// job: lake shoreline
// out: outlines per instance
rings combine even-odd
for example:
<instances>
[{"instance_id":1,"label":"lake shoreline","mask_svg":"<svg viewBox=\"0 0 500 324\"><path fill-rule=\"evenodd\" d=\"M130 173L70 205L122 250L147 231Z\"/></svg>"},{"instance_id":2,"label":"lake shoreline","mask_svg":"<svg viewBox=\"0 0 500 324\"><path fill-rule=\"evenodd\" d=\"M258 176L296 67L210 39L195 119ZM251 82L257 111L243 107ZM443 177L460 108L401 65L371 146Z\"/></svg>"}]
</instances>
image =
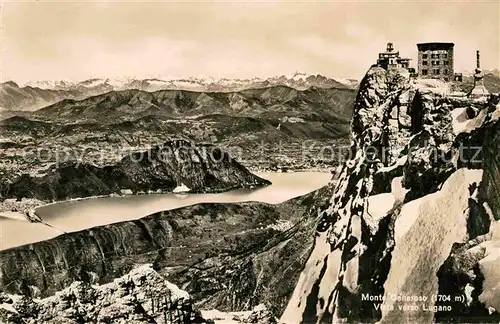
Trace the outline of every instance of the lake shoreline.
<instances>
[{"instance_id":1,"label":"lake shoreline","mask_svg":"<svg viewBox=\"0 0 500 324\"><path fill-rule=\"evenodd\" d=\"M0 224L4 234L0 243L0 250L42 241L63 234L116 223L135 220L163 211L173 210L193 205L210 203L217 204L231 204L257 202L275 205L319 189L328 183L332 174L324 172L293 172L291 173L257 173L264 178L270 180L273 184L253 189L245 188L218 193L159 193L135 195L122 195L74 199L70 201L51 203L36 209L36 214L42 222L33 223L26 221L10 219L1 219Z\"/></svg>"},{"instance_id":2,"label":"lake shoreline","mask_svg":"<svg viewBox=\"0 0 500 324\"><path fill-rule=\"evenodd\" d=\"M37 222L36 215L36 210L40 208L62 203L85 201L91 199L99 199L115 197L122 197L124 198L132 196L149 195L153 195L176 194L175 188L171 191L152 191L148 192L126 193L129 189L122 189L122 193L112 193L105 195L100 195L74 198L49 202L42 201L35 198L23 198L19 201L14 198L8 198L1 202L0 203L0 217L9 217L4 215L12 212L21 214L25 216L26 220L33 222ZM214 194L227 192L232 190L247 189L256 189L271 185L271 182L259 184L247 183L240 185L236 185L228 187L216 189L208 188L210 189L199 189L189 190L189 193L194 194ZM5 208L5 205L9 206L10 203L11 207Z\"/></svg>"}]
</instances>

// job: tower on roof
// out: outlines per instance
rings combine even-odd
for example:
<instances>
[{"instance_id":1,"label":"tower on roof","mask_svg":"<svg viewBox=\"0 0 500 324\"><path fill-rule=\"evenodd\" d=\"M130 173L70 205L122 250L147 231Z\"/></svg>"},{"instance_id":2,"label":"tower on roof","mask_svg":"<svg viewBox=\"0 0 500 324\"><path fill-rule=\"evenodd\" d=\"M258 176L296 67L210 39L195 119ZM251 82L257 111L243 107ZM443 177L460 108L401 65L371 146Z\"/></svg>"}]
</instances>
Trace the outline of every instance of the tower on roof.
<instances>
[{"instance_id":1,"label":"tower on roof","mask_svg":"<svg viewBox=\"0 0 500 324\"><path fill-rule=\"evenodd\" d=\"M386 51L379 53L379 57L377 61L377 66L381 67L385 69L390 70L400 68L409 69L410 58L401 58L399 55L399 51L394 51L394 47L392 42L388 42L386 47Z\"/></svg>"}]
</instances>

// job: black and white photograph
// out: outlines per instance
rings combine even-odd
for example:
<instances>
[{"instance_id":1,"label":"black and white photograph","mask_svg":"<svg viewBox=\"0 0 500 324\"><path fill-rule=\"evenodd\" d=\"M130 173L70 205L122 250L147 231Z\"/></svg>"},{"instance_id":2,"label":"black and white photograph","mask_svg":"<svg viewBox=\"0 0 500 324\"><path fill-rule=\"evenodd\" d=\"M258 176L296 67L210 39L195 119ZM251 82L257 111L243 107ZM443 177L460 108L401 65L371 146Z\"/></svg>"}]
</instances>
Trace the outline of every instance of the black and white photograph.
<instances>
[{"instance_id":1,"label":"black and white photograph","mask_svg":"<svg viewBox=\"0 0 500 324\"><path fill-rule=\"evenodd\" d=\"M59 324L104 323L210 324L463 323L500 323L500 2L496 0L305 0L178 0L0 0L0 323Z\"/></svg>"}]
</instances>

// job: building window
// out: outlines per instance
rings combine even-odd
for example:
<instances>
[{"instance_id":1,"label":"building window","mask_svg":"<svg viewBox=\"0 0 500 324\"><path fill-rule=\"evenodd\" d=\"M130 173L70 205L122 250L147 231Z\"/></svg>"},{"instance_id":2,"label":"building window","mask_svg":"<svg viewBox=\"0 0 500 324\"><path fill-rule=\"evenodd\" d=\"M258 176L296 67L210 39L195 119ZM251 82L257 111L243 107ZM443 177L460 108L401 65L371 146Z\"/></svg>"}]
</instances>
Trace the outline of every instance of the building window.
<instances>
[{"instance_id":1,"label":"building window","mask_svg":"<svg viewBox=\"0 0 500 324\"><path fill-rule=\"evenodd\" d=\"M442 58L445 58L445 60L448 56L448 54L444 53L446 54L442 54Z\"/></svg>"},{"instance_id":2,"label":"building window","mask_svg":"<svg viewBox=\"0 0 500 324\"><path fill-rule=\"evenodd\" d=\"M428 54L423 54L422 57L423 59L427 59L428 58Z\"/></svg>"},{"instance_id":3,"label":"building window","mask_svg":"<svg viewBox=\"0 0 500 324\"><path fill-rule=\"evenodd\" d=\"M423 69L422 71L422 75L427 75L428 73L427 69Z\"/></svg>"},{"instance_id":4,"label":"building window","mask_svg":"<svg viewBox=\"0 0 500 324\"><path fill-rule=\"evenodd\" d=\"M449 63L449 61L445 60L444 62L443 60L443 65L448 65Z\"/></svg>"},{"instance_id":5,"label":"building window","mask_svg":"<svg viewBox=\"0 0 500 324\"><path fill-rule=\"evenodd\" d=\"M444 72L444 74L448 74L448 69L445 69Z\"/></svg>"},{"instance_id":6,"label":"building window","mask_svg":"<svg viewBox=\"0 0 500 324\"><path fill-rule=\"evenodd\" d=\"M434 69L434 74L439 75L440 74L440 70L438 69Z\"/></svg>"},{"instance_id":7,"label":"building window","mask_svg":"<svg viewBox=\"0 0 500 324\"><path fill-rule=\"evenodd\" d=\"M428 65L428 61L423 61L422 64L426 66Z\"/></svg>"}]
</instances>

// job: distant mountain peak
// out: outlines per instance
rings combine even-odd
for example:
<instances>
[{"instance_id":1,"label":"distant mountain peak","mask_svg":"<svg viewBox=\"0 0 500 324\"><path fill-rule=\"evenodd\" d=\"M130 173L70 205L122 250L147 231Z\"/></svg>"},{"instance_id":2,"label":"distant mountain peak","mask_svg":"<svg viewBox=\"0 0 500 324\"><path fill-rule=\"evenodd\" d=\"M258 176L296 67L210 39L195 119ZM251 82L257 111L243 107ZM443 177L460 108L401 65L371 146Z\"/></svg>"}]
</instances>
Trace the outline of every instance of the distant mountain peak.
<instances>
[{"instance_id":1,"label":"distant mountain peak","mask_svg":"<svg viewBox=\"0 0 500 324\"><path fill-rule=\"evenodd\" d=\"M3 85L10 86L14 87L19 88L18 84L13 81L7 81L1 84Z\"/></svg>"}]
</instances>

